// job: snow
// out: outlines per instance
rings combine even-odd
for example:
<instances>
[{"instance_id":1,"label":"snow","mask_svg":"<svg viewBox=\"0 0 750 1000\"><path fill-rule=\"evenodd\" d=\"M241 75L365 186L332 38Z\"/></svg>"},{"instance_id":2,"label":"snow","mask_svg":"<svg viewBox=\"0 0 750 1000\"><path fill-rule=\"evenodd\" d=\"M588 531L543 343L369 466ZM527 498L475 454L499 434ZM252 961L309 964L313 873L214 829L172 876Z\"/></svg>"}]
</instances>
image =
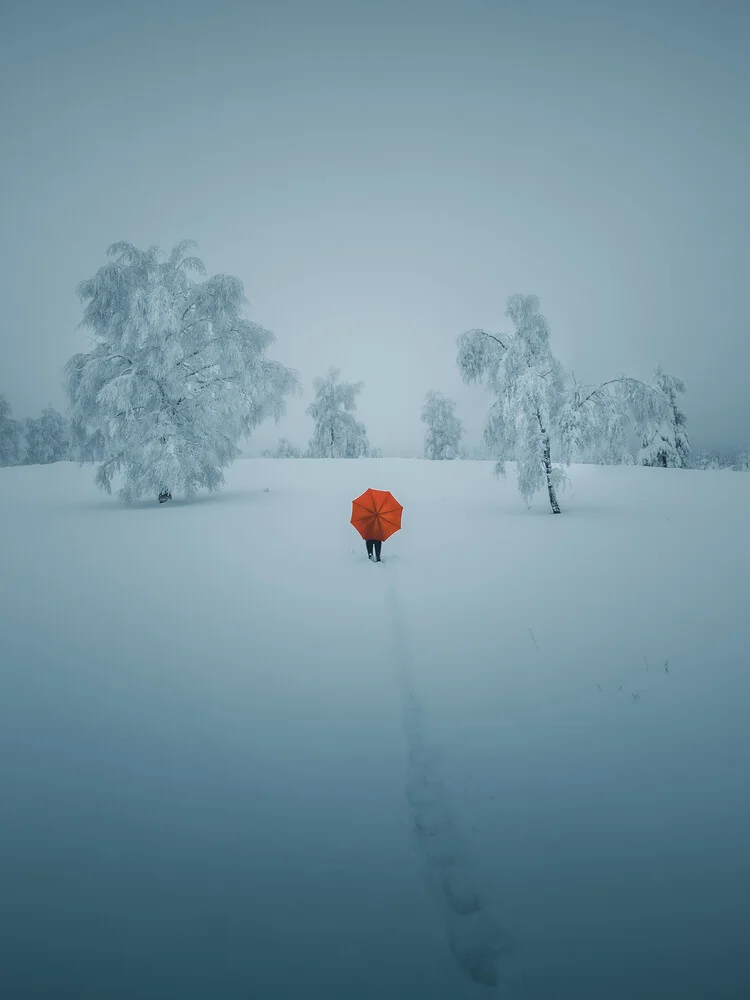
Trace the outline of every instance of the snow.
<instances>
[{"instance_id":1,"label":"snow","mask_svg":"<svg viewBox=\"0 0 750 1000\"><path fill-rule=\"evenodd\" d=\"M585 1000L679 997L684 1000L747 996L746 941L750 930L748 584L750 477L723 471L575 466L557 518L540 495L530 511L518 500L513 479L495 481L491 463L405 460L252 460L231 466L222 494L126 506L97 492L91 470L68 464L0 469L0 932L4 944L0 995L17 998L323 998L460 1000L482 995ZM368 487L391 490L404 506L403 530L383 545L384 565L371 565L349 520L351 499Z\"/></svg>"}]
</instances>

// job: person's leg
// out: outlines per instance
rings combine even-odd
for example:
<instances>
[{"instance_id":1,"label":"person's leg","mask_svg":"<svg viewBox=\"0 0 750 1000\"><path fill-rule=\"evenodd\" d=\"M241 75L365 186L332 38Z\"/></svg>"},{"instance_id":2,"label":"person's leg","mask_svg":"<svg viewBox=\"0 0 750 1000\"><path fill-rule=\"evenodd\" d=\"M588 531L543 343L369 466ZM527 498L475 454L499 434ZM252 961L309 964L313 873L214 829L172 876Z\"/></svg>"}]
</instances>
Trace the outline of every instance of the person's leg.
<instances>
[{"instance_id":1,"label":"person's leg","mask_svg":"<svg viewBox=\"0 0 750 1000\"><path fill-rule=\"evenodd\" d=\"M381 561L381 553L382 543L379 539L374 542L375 555L376 561Z\"/></svg>"},{"instance_id":2,"label":"person's leg","mask_svg":"<svg viewBox=\"0 0 750 1000\"><path fill-rule=\"evenodd\" d=\"M373 552L373 541L367 538L366 542L366 546L368 558L372 558Z\"/></svg>"}]
</instances>

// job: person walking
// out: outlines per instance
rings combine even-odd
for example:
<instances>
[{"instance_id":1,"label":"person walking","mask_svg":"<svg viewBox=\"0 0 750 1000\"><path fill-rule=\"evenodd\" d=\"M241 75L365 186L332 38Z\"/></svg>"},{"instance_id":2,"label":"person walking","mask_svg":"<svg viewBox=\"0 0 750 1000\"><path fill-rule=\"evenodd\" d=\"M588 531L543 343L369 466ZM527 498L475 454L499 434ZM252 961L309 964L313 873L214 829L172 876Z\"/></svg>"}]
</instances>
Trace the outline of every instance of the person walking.
<instances>
[{"instance_id":1,"label":"person walking","mask_svg":"<svg viewBox=\"0 0 750 1000\"><path fill-rule=\"evenodd\" d=\"M382 541L377 539L366 539L365 541L368 557L371 561L380 562L382 561L381 557Z\"/></svg>"},{"instance_id":2,"label":"person walking","mask_svg":"<svg viewBox=\"0 0 750 1000\"><path fill-rule=\"evenodd\" d=\"M389 491L381 491L370 488L352 502L351 523L365 542L368 560L381 564L382 543L401 528L402 506Z\"/></svg>"}]
</instances>

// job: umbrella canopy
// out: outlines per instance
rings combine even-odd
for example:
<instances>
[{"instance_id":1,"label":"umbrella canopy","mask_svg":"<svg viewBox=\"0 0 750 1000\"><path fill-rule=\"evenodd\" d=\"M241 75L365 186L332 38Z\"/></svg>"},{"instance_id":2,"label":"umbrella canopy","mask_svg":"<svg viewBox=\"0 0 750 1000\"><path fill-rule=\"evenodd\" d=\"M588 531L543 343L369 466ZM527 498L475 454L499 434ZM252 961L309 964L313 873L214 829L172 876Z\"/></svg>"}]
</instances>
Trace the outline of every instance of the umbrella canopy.
<instances>
[{"instance_id":1,"label":"umbrella canopy","mask_svg":"<svg viewBox=\"0 0 750 1000\"><path fill-rule=\"evenodd\" d=\"M352 502L352 514L350 523L354 526L364 540L370 539L384 541L401 528L402 506L393 496L391 492L369 489Z\"/></svg>"}]
</instances>

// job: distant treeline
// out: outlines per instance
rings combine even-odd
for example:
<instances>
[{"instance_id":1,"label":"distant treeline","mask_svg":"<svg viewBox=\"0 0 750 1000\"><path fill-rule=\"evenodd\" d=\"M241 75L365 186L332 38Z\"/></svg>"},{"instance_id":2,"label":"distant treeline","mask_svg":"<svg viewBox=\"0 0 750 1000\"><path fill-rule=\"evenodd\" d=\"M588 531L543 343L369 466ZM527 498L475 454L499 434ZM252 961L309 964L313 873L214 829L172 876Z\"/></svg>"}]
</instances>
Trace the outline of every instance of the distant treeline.
<instances>
[{"instance_id":1,"label":"distant treeline","mask_svg":"<svg viewBox=\"0 0 750 1000\"><path fill-rule=\"evenodd\" d=\"M71 459L70 427L68 419L51 407L47 407L39 417L17 420L12 417L11 408L5 396L0 395L0 466L47 464Z\"/></svg>"}]
</instances>

